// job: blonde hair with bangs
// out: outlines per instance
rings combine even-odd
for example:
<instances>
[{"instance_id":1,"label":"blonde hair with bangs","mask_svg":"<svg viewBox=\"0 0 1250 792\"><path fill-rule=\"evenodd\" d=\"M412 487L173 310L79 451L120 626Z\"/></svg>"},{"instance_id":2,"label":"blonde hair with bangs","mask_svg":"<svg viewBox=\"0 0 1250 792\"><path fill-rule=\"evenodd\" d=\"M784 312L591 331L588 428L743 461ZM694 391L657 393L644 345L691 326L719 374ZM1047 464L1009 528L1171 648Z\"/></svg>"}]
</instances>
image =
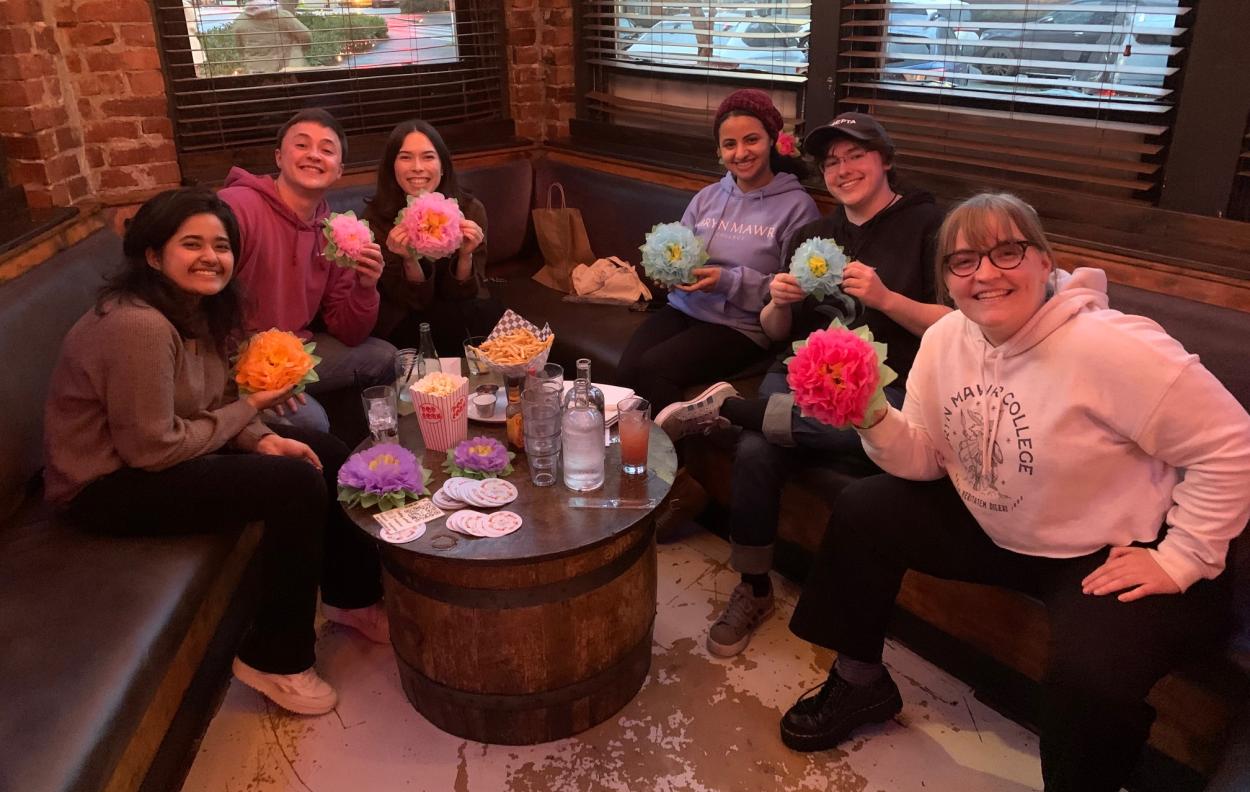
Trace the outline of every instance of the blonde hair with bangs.
<instances>
[{"instance_id":1,"label":"blonde hair with bangs","mask_svg":"<svg viewBox=\"0 0 1250 792\"><path fill-rule=\"evenodd\" d=\"M979 250L985 250L1004 240L1000 234L1014 225L1018 229L1022 237L1049 261L1053 272L1055 265L1054 253L1046 237L1036 211L1027 203L1014 194L985 192L967 199L949 212L938 232L935 283L939 302L948 303L949 294L945 284L946 271L943 263L946 256L955 250L955 241L961 231L969 247Z\"/></svg>"}]
</instances>

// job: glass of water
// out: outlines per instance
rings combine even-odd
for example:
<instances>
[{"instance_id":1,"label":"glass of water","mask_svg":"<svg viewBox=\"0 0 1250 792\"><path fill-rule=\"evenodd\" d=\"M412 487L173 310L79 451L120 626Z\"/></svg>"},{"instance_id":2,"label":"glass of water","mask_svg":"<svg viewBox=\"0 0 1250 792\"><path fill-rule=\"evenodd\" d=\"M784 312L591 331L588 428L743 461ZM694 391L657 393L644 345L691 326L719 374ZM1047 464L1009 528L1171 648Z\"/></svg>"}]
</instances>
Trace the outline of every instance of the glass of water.
<instances>
[{"instance_id":1,"label":"glass of water","mask_svg":"<svg viewBox=\"0 0 1250 792\"><path fill-rule=\"evenodd\" d=\"M363 389L361 395L369 427L374 443L393 443L398 441L398 422L396 392L392 386L374 386Z\"/></svg>"}]
</instances>

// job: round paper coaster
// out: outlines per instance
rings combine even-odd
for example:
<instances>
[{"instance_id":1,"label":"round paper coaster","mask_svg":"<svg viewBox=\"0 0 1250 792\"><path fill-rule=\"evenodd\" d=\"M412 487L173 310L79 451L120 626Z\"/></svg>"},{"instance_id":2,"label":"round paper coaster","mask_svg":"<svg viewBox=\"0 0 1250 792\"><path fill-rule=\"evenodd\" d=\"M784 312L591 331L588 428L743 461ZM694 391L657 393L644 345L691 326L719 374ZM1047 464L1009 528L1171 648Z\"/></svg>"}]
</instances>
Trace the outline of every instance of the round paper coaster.
<instances>
[{"instance_id":1,"label":"round paper coaster","mask_svg":"<svg viewBox=\"0 0 1250 792\"><path fill-rule=\"evenodd\" d=\"M455 510L464 508L467 504L451 496L443 489L439 489L432 497L432 502L439 508L445 510Z\"/></svg>"},{"instance_id":2,"label":"round paper coaster","mask_svg":"<svg viewBox=\"0 0 1250 792\"><path fill-rule=\"evenodd\" d=\"M500 511L492 514L487 518L488 528L491 532L490 535L497 537L504 536L517 530L522 526L523 521L519 514L509 511Z\"/></svg>"},{"instance_id":3,"label":"round paper coaster","mask_svg":"<svg viewBox=\"0 0 1250 792\"><path fill-rule=\"evenodd\" d=\"M404 544L415 540L421 537L426 532L426 523L422 522L414 526L408 526L403 528L395 529L389 527L383 527L379 532L379 537L388 543L397 544Z\"/></svg>"},{"instance_id":4,"label":"round paper coaster","mask_svg":"<svg viewBox=\"0 0 1250 792\"><path fill-rule=\"evenodd\" d=\"M493 501L500 505L506 504L517 498L518 492L513 484L503 479L491 478L482 481L478 489L479 496L487 500Z\"/></svg>"}]
</instances>

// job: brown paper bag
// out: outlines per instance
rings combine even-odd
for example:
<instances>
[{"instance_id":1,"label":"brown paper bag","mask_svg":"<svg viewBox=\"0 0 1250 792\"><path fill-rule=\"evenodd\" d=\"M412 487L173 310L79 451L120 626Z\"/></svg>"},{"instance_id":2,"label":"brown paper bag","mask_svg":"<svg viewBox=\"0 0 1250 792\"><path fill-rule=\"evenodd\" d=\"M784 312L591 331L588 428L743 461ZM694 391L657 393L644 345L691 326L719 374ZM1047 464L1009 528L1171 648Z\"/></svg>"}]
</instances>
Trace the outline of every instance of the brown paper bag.
<instances>
[{"instance_id":1,"label":"brown paper bag","mask_svg":"<svg viewBox=\"0 0 1250 792\"><path fill-rule=\"evenodd\" d=\"M563 187L559 182L553 182L548 189L546 209L533 209L532 216L538 242L545 264L533 277L538 283L566 293L572 292L571 271L577 264L594 262L595 257L591 251L585 227L579 210L567 208ZM559 207L554 206L553 193L559 191Z\"/></svg>"}]
</instances>

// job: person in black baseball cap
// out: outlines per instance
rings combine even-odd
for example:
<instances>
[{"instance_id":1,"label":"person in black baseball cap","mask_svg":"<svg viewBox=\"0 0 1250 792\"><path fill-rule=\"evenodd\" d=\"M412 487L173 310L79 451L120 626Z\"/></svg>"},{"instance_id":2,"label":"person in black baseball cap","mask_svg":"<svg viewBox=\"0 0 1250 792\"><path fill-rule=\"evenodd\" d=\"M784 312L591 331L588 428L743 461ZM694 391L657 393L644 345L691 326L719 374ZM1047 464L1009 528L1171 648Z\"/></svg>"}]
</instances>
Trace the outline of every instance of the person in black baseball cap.
<instances>
[{"instance_id":1,"label":"person in black baseball cap","mask_svg":"<svg viewBox=\"0 0 1250 792\"><path fill-rule=\"evenodd\" d=\"M812 157L822 172L829 149L839 140L854 140L865 150L879 153L886 172L886 180L891 189L897 191L896 176L893 169L895 149L892 139L878 121L867 113L847 112L838 116L825 125L816 128L807 135L804 142L804 151Z\"/></svg>"}]
</instances>

